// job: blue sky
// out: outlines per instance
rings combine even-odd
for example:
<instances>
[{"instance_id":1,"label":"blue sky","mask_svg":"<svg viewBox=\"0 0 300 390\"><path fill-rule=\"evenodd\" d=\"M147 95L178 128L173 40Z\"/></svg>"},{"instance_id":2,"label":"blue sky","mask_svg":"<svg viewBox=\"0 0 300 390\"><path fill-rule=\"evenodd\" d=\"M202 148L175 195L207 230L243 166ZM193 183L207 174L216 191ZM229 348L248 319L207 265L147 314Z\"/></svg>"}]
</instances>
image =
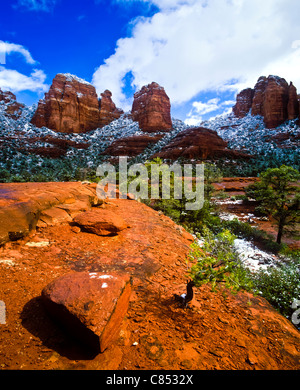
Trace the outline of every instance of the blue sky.
<instances>
[{"instance_id":1,"label":"blue sky","mask_svg":"<svg viewBox=\"0 0 300 390\"><path fill-rule=\"evenodd\" d=\"M49 88L56 73L72 73L92 83L99 94L106 89L111 89L115 103L126 111L130 109L134 92L154 80L164 87L171 101L173 116L192 124L224 112L230 111L237 92L246 87L252 87L261 75L275 74L293 82L300 92L300 74L299 70L300 56L300 0L206 0L87 0L83 1L59 0L12 0L1 3L0 26L0 89L13 91L19 100L27 104L37 102Z\"/></svg>"}]
</instances>

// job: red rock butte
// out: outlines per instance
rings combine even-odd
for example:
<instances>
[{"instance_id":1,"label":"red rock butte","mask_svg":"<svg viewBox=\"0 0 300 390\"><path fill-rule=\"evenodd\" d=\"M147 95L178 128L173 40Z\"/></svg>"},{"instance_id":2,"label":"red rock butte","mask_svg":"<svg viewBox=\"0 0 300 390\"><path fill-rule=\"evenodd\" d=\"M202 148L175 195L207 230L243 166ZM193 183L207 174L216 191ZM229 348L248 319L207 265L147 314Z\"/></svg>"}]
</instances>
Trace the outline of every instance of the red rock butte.
<instances>
[{"instance_id":1,"label":"red rock butte","mask_svg":"<svg viewBox=\"0 0 300 390\"><path fill-rule=\"evenodd\" d=\"M111 98L111 93L107 90L101 94L101 99L99 100L94 86L84 80L69 74L57 74L54 79L48 93L45 93L45 98L39 101L37 109L31 121L31 123L38 127L46 127L52 130L64 133L84 133L103 126L120 117L123 111L117 108Z\"/></svg>"},{"instance_id":2,"label":"red rock butte","mask_svg":"<svg viewBox=\"0 0 300 390\"><path fill-rule=\"evenodd\" d=\"M172 123L170 111L171 106L170 101L163 87L153 81L152 83L146 86L142 87L142 89L134 94L134 99L132 107L132 114L133 120L139 122L139 126L143 131L147 132L168 131L172 129Z\"/></svg>"},{"instance_id":3,"label":"red rock butte","mask_svg":"<svg viewBox=\"0 0 300 390\"><path fill-rule=\"evenodd\" d=\"M287 120L292 120L298 118L299 114L299 102L296 88L292 83L288 84L285 79L272 75L267 77L263 76L259 78L253 90L250 88L245 89L238 94L236 103L232 110L235 116L242 118L248 114L251 109L251 115L255 116L258 115L263 116L265 124L267 128L276 128Z\"/></svg>"}]
</instances>

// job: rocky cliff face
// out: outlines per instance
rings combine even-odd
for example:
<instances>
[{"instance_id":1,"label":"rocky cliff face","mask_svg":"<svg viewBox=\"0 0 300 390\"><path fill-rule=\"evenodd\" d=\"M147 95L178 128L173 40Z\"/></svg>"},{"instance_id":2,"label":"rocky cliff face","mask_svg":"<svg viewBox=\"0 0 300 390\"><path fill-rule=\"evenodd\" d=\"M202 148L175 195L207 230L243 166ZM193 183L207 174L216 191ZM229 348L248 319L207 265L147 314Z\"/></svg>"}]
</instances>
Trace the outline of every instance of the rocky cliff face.
<instances>
[{"instance_id":1,"label":"rocky cliff face","mask_svg":"<svg viewBox=\"0 0 300 390\"><path fill-rule=\"evenodd\" d=\"M110 123L114 120L119 118L123 113L122 109L117 108L112 100L112 94L109 90L105 90L101 95L100 104L100 126L98 127L102 127Z\"/></svg>"},{"instance_id":2,"label":"rocky cliff face","mask_svg":"<svg viewBox=\"0 0 300 390\"><path fill-rule=\"evenodd\" d=\"M278 126L284 122L288 117L288 113L287 109L288 103L288 86L287 82L283 79L278 77L273 76L269 76L266 81L266 88L264 92L264 97L263 108L264 118L267 128L274 128Z\"/></svg>"},{"instance_id":3,"label":"rocky cliff face","mask_svg":"<svg viewBox=\"0 0 300 390\"><path fill-rule=\"evenodd\" d=\"M237 95L236 104L233 108L233 113L234 113L236 117L241 118L247 115L251 108L254 95L254 90L250 88L248 88L243 90Z\"/></svg>"},{"instance_id":4,"label":"rocky cliff face","mask_svg":"<svg viewBox=\"0 0 300 390\"><path fill-rule=\"evenodd\" d=\"M148 132L167 131L172 129L172 124L170 110L171 107L169 98L163 88L153 81L152 83L146 86L142 87L142 89L134 94L134 99L132 107L132 114L133 120L139 122L139 126L143 131Z\"/></svg>"},{"instance_id":5,"label":"rocky cliff face","mask_svg":"<svg viewBox=\"0 0 300 390\"><path fill-rule=\"evenodd\" d=\"M55 131L66 133L84 133L95 129L101 127L120 116L122 112L116 108L111 99L111 94L108 90L102 94L102 98L99 102L95 88L84 80L69 74L59 74L55 76L49 91L45 94L45 98L39 102L37 110L32 119L31 123L38 127L47 127Z\"/></svg>"},{"instance_id":6,"label":"rocky cliff face","mask_svg":"<svg viewBox=\"0 0 300 390\"><path fill-rule=\"evenodd\" d=\"M299 114L299 103L300 103L298 98L297 91L296 87L291 82L289 86L288 93L288 104L287 108L288 112L288 120L291 120L297 118Z\"/></svg>"},{"instance_id":7,"label":"rocky cliff face","mask_svg":"<svg viewBox=\"0 0 300 390\"><path fill-rule=\"evenodd\" d=\"M260 115L264 117L264 121L267 128L274 128L289 120L296 119L299 114L299 105L296 87L292 83L288 84L285 79L275 76L271 76L265 77L263 76L258 79L258 81L253 89L249 88L242 91L238 94L236 104L233 108L233 113L240 118L246 116L251 109L252 115Z\"/></svg>"}]
</instances>

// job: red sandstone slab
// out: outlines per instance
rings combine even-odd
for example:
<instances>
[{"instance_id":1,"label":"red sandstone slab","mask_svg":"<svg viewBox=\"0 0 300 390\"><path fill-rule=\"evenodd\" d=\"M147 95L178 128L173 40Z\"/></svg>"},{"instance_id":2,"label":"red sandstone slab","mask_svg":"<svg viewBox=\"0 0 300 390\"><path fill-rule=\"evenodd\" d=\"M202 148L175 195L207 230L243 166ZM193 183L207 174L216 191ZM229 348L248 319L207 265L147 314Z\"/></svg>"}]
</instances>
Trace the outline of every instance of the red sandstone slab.
<instances>
[{"instance_id":1,"label":"red sandstone slab","mask_svg":"<svg viewBox=\"0 0 300 390\"><path fill-rule=\"evenodd\" d=\"M44 288L42 292L42 296L43 302L50 315L55 319L69 332L86 346L97 352L103 352L116 338L124 317L127 312L131 291L131 280L129 275L115 272L110 272L107 274L96 272L71 272L56 279Z\"/></svg>"}]
</instances>

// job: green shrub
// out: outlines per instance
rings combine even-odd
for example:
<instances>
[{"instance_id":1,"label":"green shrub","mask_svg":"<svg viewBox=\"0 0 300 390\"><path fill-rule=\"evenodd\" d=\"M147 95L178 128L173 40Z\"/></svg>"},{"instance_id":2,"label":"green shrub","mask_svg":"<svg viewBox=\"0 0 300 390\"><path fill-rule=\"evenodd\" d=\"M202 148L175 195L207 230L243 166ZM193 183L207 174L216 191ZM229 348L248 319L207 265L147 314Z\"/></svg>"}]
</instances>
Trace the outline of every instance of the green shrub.
<instances>
[{"instance_id":1,"label":"green shrub","mask_svg":"<svg viewBox=\"0 0 300 390\"><path fill-rule=\"evenodd\" d=\"M200 286L209 282L214 291L221 284L235 292L241 289L251 290L252 284L249 274L250 272L244 267L239 259L237 254L233 247L233 244L236 237L227 230L223 230L215 236L208 228L206 228L202 237L204 241L203 247L201 249L197 243L192 243L189 259L193 264L190 271L190 275L196 286Z\"/></svg>"},{"instance_id":2,"label":"green shrub","mask_svg":"<svg viewBox=\"0 0 300 390\"><path fill-rule=\"evenodd\" d=\"M295 299L300 299L300 283L299 279L300 273L300 261L292 261L291 263L285 264L280 267L273 268L269 268L266 270L261 270L252 275L252 279L255 292L263 296L270 303L284 315L289 318L294 310L290 307Z\"/></svg>"}]
</instances>

